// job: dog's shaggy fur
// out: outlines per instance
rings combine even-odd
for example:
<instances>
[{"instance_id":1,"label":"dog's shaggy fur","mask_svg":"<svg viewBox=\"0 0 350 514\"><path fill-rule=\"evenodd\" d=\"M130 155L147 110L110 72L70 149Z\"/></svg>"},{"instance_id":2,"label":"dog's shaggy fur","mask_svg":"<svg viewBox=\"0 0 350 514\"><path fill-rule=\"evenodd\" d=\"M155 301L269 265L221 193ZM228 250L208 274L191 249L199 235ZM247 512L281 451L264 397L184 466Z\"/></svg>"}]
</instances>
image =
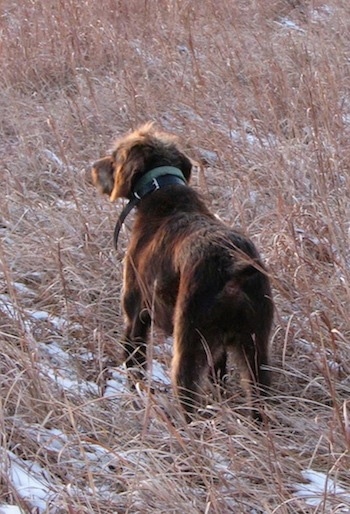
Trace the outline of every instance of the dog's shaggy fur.
<instances>
[{"instance_id":1,"label":"dog's shaggy fur","mask_svg":"<svg viewBox=\"0 0 350 514\"><path fill-rule=\"evenodd\" d=\"M140 200L125 261L123 304L126 320L124 347L127 367L146 367L145 347L151 320L168 334L174 334L174 354L172 364L173 384L188 417L199 403L200 385L205 372L209 371L212 377L223 378L226 373L227 352L233 352L240 367L251 404L270 384L268 340L273 316L273 306L268 276L253 243L238 231L227 227L210 212L197 192L188 186L191 172L191 162L181 150L173 137L155 130L149 123L119 140L112 154L96 162L93 166L92 175L94 184L112 200L122 197L131 199L137 182L149 171L160 166L174 166L182 171L186 183L167 186L149 194ZM253 416L260 417L254 409Z\"/></svg>"}]
</instances>

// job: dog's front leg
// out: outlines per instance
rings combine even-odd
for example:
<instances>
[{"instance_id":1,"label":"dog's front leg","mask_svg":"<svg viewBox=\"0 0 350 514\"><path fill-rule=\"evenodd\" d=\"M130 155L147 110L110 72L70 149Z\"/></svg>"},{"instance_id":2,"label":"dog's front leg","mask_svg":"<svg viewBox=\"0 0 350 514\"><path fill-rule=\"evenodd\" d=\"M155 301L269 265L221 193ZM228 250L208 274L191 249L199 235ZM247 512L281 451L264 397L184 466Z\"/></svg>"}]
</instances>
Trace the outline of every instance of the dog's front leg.
<instances>
[{"instance_id":1,"label":"dog's front leg","mask_svg":"<svg viewBox=\"0 0 350 514\"><path fill-rule=\"evenodd\" d=\"M147 362L146 348L149 329L151 321L149 313L143 304L142 299L142 295L140 290L132 261L127 257L124 270L124 287L122 303L125 316L125 321L126 325L125 329L123 342L124 346L124 357L127 368L135 368L136 376L140 376L146 368Z\"/></svg>"},{"instance_id":2,"label":"dog's front leg","mask_svg":"<svg viewBox=\"0 0 350 514\"><path fill-rule=\"evenodd\" d=\"M124 294L123 300L123 304L126 321L126 327L124 335L124 357L127 368L135 368L141 371L146 369L147 360L146 349L148 333L151 321L148 311L142 307L140 295L137 291L133 290Z\"/></svg>"}]
</instances>

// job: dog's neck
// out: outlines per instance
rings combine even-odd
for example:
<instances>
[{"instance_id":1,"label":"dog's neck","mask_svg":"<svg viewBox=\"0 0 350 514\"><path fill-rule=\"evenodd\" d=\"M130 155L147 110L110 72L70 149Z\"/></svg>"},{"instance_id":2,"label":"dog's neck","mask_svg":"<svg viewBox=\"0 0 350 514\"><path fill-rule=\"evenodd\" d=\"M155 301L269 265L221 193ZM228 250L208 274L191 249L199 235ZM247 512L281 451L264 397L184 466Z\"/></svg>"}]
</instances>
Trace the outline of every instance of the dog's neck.
<instances>
[{"instance_id":1,"label":"dog's neck","mask_svg":"<svg viewBox=\"0 0 350 514\"><path fill-rule=\"evenodd\" d=\"M144 174L137 182L132 192L132 196L140 199L152 192L163 187L167 185L178 184L186 184L186 180L181 170L175 167L171 166L161 166L154 168Z\"/></svg>"},{"instance_id":2,"label":"dog's neck","mask_svg":"<svg viewBox=\"0 0 350 514\"><path fill-rule=\"evenodd\" d=\"M120 231L123 224L127 216L133 208L137 206L141 199L153 192L171 185L186 185L187 182L181 170L172 166L159 166L161 167L154 168L144 174L138 181L132 191L132 197L121 213L116 224L114 232L114 246L117 250L117 244Z\"/></svg>"}]
</instances>

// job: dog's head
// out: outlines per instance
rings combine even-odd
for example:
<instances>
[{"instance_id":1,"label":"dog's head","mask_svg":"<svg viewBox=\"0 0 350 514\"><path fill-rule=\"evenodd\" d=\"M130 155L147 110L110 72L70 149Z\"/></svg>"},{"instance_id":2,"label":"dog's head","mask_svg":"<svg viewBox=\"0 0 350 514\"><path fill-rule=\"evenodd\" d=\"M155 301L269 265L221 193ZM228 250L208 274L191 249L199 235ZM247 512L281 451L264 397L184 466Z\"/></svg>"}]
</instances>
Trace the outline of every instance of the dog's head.
<instances>
[{"instance_id":1,"label":"dog's head","mask_svg":"<svg viewBox=\"0 0 350 514\"><path fill-rule=\"evenodd\" d=\"M99 160L92 165L92 181L102 193L109 195L111 201L121 197L130 199L136 183L143 175L152 169L161 166L172 166L181 170L186 180L189 181L191 173L192 164L190 160L178 147L176 138L168 134L154 130L152 123L148 123L117 141L112 154Z\"/></svg>"}]
</instances>

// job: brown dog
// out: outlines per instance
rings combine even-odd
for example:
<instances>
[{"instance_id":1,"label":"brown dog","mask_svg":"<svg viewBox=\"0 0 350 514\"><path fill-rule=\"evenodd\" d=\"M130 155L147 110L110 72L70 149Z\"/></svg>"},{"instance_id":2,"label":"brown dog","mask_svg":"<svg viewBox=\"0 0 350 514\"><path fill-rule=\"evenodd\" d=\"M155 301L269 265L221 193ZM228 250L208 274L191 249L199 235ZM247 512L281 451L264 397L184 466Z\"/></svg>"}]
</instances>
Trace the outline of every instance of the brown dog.
<instances>
[{"instance_id":1,"label":"brown dog","mask_svg":"<svg viewBox=\"0 0 350 514\"><path fill-rule=\"evenodd\" d=\"M212 377L223 378L226 373L227 352L231 351L236 355L251 403L270 385L270 374L268 370L268 341L273 315L273 305L268 277L254 244L238 231L228 228L209 211L198 193L189 186L192 163L179 148L175 139L167 134L157 132L150 123L119 140L112 154L96 162L93 166L92 175L94 184L112 200L122 197L130 200L129 210L136 205L136 216L125 261L123 305L126 318L125 345L125 356L127 367L146 368L146 342L151 320L168 334L174 334L174 354L172 364L172 375L174 387L187 414L187 419L199 402L200 385L205 372L210 371ZM253 415L259 419L259 413L254 409Z\"/></svg>"}]
</instances>

